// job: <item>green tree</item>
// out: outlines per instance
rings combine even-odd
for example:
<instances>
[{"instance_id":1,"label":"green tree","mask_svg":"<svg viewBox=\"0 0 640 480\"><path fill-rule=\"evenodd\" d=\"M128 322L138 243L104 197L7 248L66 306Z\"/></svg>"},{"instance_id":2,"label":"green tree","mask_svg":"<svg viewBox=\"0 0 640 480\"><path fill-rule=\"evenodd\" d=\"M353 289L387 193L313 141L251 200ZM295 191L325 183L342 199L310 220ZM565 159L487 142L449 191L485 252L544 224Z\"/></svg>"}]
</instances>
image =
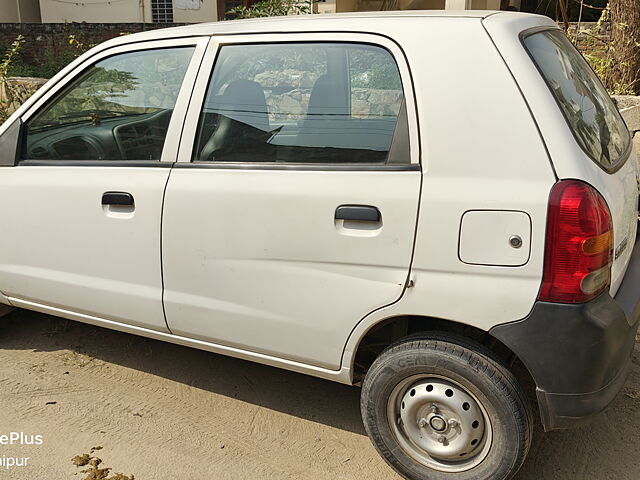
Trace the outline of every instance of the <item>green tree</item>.
<instances>
[{"instance_id":1,"label":"green tree","mask_svg":"<svg viewBox=\"0 0 640 480\"><path fill-rule=\"evenodd\" d=\"M13 112L17 108L30 96L33 92L24 87L13 84L9 81L9 73L13 63L18 55L24 43L24 37L20 35L12 44L0 60L0 123L4 122Z\"/></svg>"},{"instance_id":2,"label":"green tree","mask_svg":"<svg viewBox=\"0 0 640 480\"><path fill-rule=\"evenodd\" d=\"M226 19L237 19L294 15L308 14L312 13L311 2L291 0L263 0L250 7L239 6L226 13Z\"/></svg>"}]
</instances>

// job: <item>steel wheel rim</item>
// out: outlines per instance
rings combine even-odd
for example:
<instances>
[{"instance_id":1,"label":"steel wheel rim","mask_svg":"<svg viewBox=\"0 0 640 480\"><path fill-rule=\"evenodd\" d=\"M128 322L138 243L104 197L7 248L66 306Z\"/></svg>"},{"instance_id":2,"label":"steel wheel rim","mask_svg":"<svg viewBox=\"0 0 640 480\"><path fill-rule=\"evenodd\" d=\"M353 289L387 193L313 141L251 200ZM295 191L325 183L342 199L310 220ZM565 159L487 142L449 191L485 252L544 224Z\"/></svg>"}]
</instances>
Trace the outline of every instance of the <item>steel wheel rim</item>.
<instances>
[{"instance_id":1,"label":"steel wheel rim","mask_svg":"<svg viewBox=\"0 0 640 480\"><path fill-rule=\"evenodd\" d=\"M415 461L434 470L445 472L462 472L474 468L484 461L491 447L493 434L491 422L485 408L477 397L452 379L443 376L423 374L406 378L393 389L387 404L387 414L388 422L394 437L404 452Z\"/></svg>"}]
</instances>

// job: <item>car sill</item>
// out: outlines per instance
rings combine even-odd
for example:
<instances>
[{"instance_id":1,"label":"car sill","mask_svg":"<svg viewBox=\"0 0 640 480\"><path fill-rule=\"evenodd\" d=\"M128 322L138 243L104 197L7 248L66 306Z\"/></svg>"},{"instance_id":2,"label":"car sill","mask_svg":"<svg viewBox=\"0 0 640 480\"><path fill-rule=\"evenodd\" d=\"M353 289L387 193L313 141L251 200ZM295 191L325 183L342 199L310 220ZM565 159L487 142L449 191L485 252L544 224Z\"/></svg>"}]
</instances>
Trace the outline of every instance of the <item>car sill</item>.
<instances>
[{"instance_id":1,"label":"car sill","mask_svg":"<svg viewBox=\"0 0 640 480\"><path fill-rule=\"evenodd\" d=\"M158 331L114 321L33 302L13 297L8 297L9 304L15 307L27 309L93 325L164 341L208 351L219 354L268 365L337 382L352 385L349 369L345 368L338 370L330 370L315 366L240 349Z\"/></svg>"}]
</instances>

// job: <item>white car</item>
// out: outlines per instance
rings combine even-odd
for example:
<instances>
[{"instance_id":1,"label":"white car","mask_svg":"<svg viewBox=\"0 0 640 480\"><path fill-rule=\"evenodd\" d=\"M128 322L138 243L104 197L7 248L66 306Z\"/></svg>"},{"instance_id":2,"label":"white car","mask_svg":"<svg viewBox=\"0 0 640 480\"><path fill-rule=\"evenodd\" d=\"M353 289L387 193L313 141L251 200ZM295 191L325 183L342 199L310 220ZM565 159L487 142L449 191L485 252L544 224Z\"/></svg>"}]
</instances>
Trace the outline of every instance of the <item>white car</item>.
<instances>
[{"instance_id":1,"label":"white car","mask_svg":"<svg viewBox=\"0 0 640 480\"><path fill-rule=\"evenodd\" d=\"M297 17L194 25L121 37L97 46L56 75L0 128L0 301L6 304L272 365L362 387L362 417L370 438L386 462L408 479L500 480L514 476L528 452L537 408L545 431L572 426L603 410L623 387L638 326L640 289L640 261L636 238L638 211L638 170L629 131L596 75L555 24L546 17L504 12L435 12L424 11Z\"/></svg>"}]
</instances>

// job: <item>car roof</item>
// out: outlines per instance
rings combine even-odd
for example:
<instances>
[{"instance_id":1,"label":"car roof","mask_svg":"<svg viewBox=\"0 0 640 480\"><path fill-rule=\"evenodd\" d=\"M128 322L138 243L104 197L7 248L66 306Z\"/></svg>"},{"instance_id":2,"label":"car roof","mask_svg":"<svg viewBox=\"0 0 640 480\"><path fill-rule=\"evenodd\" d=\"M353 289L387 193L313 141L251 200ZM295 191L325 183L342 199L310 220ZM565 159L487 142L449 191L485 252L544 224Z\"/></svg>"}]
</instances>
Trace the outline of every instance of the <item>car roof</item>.
<instances>
[{"instance_id":1,"label":"car roof","mask_svg":"<svg viewBox=\"0 0 640 480\"><path fill-rule=\"evenodd\" d=\"M359 12L331 14L298 15L200 23L183 26L152 30L134 34L118 37L102 45L110 47L134 42L196 36L229 35L259 33L270 33L340 31L383 33L384 27L404 18L477 19L483 19L495 15L511 17L515 20L520 20L524 17L541 17L537 15L509 12L470 10L417 10L413 11L393 11Z\"/></svg>"}]
</instances>

